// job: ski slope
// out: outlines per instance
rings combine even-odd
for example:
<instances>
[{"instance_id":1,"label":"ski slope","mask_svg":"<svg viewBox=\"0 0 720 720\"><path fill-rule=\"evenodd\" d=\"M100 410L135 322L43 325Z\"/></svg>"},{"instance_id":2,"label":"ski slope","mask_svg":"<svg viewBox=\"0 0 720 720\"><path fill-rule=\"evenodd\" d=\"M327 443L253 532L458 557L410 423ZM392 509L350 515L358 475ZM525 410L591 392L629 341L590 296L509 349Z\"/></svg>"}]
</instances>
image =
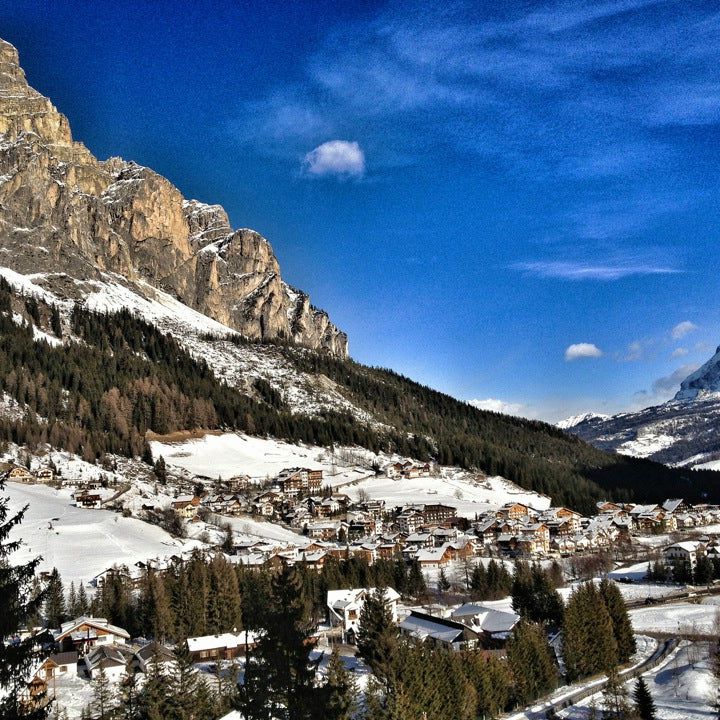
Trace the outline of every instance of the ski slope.
<instances>
[{"instance_id":1,"label":"ski slope","mask_svg":"<svg viewBox=\"0 0 720 720\"><path fill-rule=\"evenodd\" d=\"M39 571L57 568L66 584L88 582L99 573L115 564L131 565L138 561L156 557L165 557L201 545L195 541L183 541L175 539L162 529L134 518L127 518L106 510L77 508L71 504L70 490L58 490L42 485L30 485L7 483L0 496L9 497L11 511L16 511L27 505L28 509L21 524L15 527L10 538L22 540L21 548L11 558L13 562L20 563L42 555Z\"/></svg>"}]
</instances>

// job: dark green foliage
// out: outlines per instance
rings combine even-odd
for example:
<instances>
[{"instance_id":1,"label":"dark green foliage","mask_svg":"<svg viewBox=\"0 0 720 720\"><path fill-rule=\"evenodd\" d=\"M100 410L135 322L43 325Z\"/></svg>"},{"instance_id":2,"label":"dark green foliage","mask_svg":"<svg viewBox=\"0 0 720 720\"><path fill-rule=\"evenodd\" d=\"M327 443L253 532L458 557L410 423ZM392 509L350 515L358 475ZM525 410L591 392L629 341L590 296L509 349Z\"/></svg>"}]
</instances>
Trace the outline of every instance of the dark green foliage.
<instances>
[{"instance_id":1,"label":"dark green foliage","mask_svg":"<svg viewBox=\"0 0 720 720\"><path fill-rule=\"evenodd\" d=\"M312 637L312 625L309 619L309 606L304 597L301 577L295 568L286 567L271 579L270 602L265 612L263 632L246 666L244 683L239 706L247 720L274 718L281 720L303 720L316 717L322 692L313 685L317 663L309 661L309 653L314 644Z\"/></svg>"},{"instance_id":2,"label":"dark green foliage","mask_svg":"<svg viewBox=\"0 0 720 720\"><path fill-rule=\"evenodd\" d=\"M11 556L19 547L20 540L9 541L8 537L11 530L22 522L27 507L14 514L10 514L7 498L0 497L0 609L0 715L5 720L15 720L21 717L25 720L40 720L46 717L45 709L40 708L27 711L21 707L19 696L25 688L26 677L38 656L33 647L36 641L31 637L20 642L17 632L43 607L44 593L33 592L32 585L39 559L18 565L12 564ZM0 491L5 487L0 481Z\"/></svg>"},{"instance_id":3,"label":"dark green foliage","mask_svg":"<svg viewBox=\"0 0 720 720\"><path fill-rule=\"evenodd\" d=\"M633 697L636 715L642 720L656 720L656 711L655 704L646 683L642 677L639 677L635 685L633 693Z\"/></svg>"},{"instance_id":4,"label":"dark green foliage","mask_svg":"<svg viewBox=\"0 0 720 720\"><path fill-rule=\"evenodd\" d=\"M508 660L513 671L515 700L518 705L523 706L540 697L552 691L557 686L557 669L545 634L541 626L522 620L515 628L507 648Z\"/></svg>"},{"instance_id":5,"label":"dark green foliage","mask_svg":"<svg viewBox=\"0 0 720 720\"><path fill-rule=\"evenodd\" d=\"M613 629L613 634L617 645L618 661L623 664L628 661L636 650L636 645L634 633L625 601L616 584L605 577L600 583L599 590L611 618Z\"/></svg>"},{"instance_id":6,"label":"dark green foliage","mask_svg":"<svg viewBox=\"0 0 720 720\"><path fill-rule=\"evenodd\" d=\"M593 582L587 582L576 588L571 595L565 608L563 631L563 656L568 680L572 682L580 678L607 671L616 666L618 659L618 651L613 629L613 623L602 596Z\"/></svg>"},{"instance_id":7,"label":"dark green foliage","mask_svg":"<svg viewBox=\"0 0 720 720\"><path fill-rule=\"evenodd\" d=\"M385 598L385 588L379 587L373 593L366 595L360 615L356 642L359 654L372 670L375 676L386 688L394 687L394 655L398 646L397 628L393 620Z\"/></svg>"},{"instance_id":8,"label":"dark green foliage","mask_svg":"<svg viewBox=\"0 0 720 720\"><path fill-rule=\"evenodd\" d=\"M51 628L59 628L62 623L67 619L66 606L63 585L59 573L55 567L51 572L46 590L45 605L45 618L47 626Z\"/></svg>"},{"instance_id":9,"label":"dark green foliage","mask_svg":"<svg viewBox=\"0 0 720 720\"><path fill-rule=\"evenodd\" d=\"M524 618L530 621L555 626L562 624L563 606L562 599L555 588L549 575L537 562L530 567L527 562L521 561L516 563L512 587L513 609Z\"/></svg>"},{"instance_id":10,"label":"dark green foliage","mask_svg":"<svg viewBox=\"0 0 720 720\"><path fill-rule=\"evenodd\" d=\"M163 457L159 456L154 464L154 472L157 479L163 485L167 483L167 473L166 464Z\"/></svg>"},{"instance_id":11,"label":"dark green foliage","mask_svg":"<svg viewBox=\"0 0 720 720\"><path fill-rule=\"evenodd\" d=\"M329 661L327 682L322 689L322 705L324 709L323 716L326 720L351 720L355 711L357 700L357 690L353 676L345 667L336 646L334 646Z\"/></svg>"}]
</instances>

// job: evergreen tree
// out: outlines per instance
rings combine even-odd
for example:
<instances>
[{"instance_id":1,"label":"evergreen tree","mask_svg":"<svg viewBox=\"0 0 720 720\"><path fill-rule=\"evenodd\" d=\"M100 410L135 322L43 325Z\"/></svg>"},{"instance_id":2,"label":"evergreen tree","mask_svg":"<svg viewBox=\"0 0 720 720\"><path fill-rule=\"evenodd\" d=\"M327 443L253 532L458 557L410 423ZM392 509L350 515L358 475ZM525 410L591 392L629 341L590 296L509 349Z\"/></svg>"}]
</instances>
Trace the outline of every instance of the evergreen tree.
<instances>
[{"instance_id":1,"label":"evergreen tree","mask_svg":"<svg viewBox=\"0 0 720 720\"><path fill-rule=\"evenodd\" d=\"M97 676L92 681L92 685L93 699L91 705L94 718L98 720L105 720L111 717L117 705L117 700L115 688L113 684L108 677L103 667L100 667Z\"/></svg>"},{"instance_id":2,"label":"evergreen tree","mask_svg":"<svg viewBox=\"0 0 720 720\"><path fill-rule=\"evenodd\" d=\"M32 593L32 583L39 558L24 564L12 564L10 558L20 545L20 540L9 541L8 537L12 529L21 523L27 507L11 515L8 498L0 497L0 609L0 705L0 716L5 720L15 720L22 717L26 720L40 720L46 717L46 710L40 707L29 709L21 706L20 695L25 689L31 667L37 658L34 648L35 639L31 637L21 641L17 633L42 606L44 599L43 592ZM0 491L5 486L0 481Z\"/></svg>"},{"instance_id":3,"label":"evergreen tree","mask_svg":"<svg viewBox=\"0 0 720 720\"><path fill-rule=\"evenodd\" d=\"M84 584L81 582L78 589L77 596L77 600L76 617L84 615L89 611L89 603L86 592Z\"/></svg>"},{"instance_id":4,"label":"evergreen tree","mask_svg":"<svg viewBox=\"0 0 720 720\"><path fill-rule=\"evenodd\" d=\"M64 591L62 582L59 574L56 568L52 568L47 587L45 606L45 615L47 626L51 628L59 628L66 618L66 608Z\"/></svg>"},{"instance_id":5,"label":"evergreen tree","mask_svg":"<svg viewBox=\"0 0 720 720\"><path fill-rule=\"evenodd\" d=\"M68 615L73 618L77 617L79 614L77 611L77 595L74 583L74 581L71 581L66 606Z\"/></svg>"},{"instance_id":6,"label":"evergreen tree","mask_svg":"<svg viewBox=\"0 0 720 720\"><path fill-rule=\"evenodd\" d=\"M487 576L485 566L480 562L472 570L470 581L470 588L473 599L485 599L487 596Z\"/></svg>"},{"instance_id":7,"label":"evergreen tree","mask_svg":"<svg viewBox=\"0 0 720 720\"><path fill-rule=\"evenodd\" d=\"M154 472L159 482L164 485L167 483L167 470L165 461L162 455L157 458L154 464Z\"/></svg>"},{"instance_id":8,"label":"evergreen tree","mask_svg":"<svg viewBox=\"0 0 720 720\"><path fill-rule=\"evenodd\" d=\"M357 702L357 688L352 674L346 669L336 646L334 646L329 660L327 681L322 690L322 717L328 720L352 720Z\"/></svg>"},{"instance_id":9,"label":"evergreen tree","mask_svg":"<svg viewBox=\"0 0 720 720\"><path fill-rule=\"evenodd\" d=\"M168 681L168 693L165 704L165 717L169 720L203 720L214 717L216 708L204 680L200 679L195 669L186 643L180 643L175 647L173 668Z\"/></svg>"},{"instance_id":10,"label":"evergreen tree","mask_svg":"<svg viewBox=\"0 0 720 720\"><path fill-rule=\"evenodd\" d=\"M420 564L416 559L411 561L406 586L406 591L409 596L416 598L424 598L427 594L427 587Z\"/></svg>"},{"instance_id":11,"label":"evergreen tree","mask_svg":"<svg viewBox=\"0 0 720 720\"><path fill-rule=\"evenodd\" d=\"M636 650L636 645L634 633L625 602L619 589L615 583L607 578L603 578L600 584L599 589L611 619L613 628L613 633L617 646L618 661L623 664L630 659Z\"/></svg>"},{"instance_id":12,"label":"evergreen tree","mask_svg":"<svg viewBox=\"0 0 720 720\"><path fill-rule=\"evenodd\" d=\"M642 677L639 677L636 682L633 693L634 702L636 715L642 720L656 720L656 710L654 702L646 683Z\"/></svg>"},{"instance_id":13,"label":"evergreen tree","mask_svg":"<svg viewBox=\"0 0 720 720\"><path fill-rule=\"evenodd\" d=\"M605 709L605 715L613 718L616 720L625 720L631 717L631 709L628 700L628 694L615 666L609 670L606 684L603 690L603 702Z\"/></svg>"},{"instance_id":14,"label":"evergreen tree","mask_svg":"<svg viewBox=\"0 0 720 720\"><path fill-rule=\"evenodd\" d=\"M441 567L438 580L438 591L442 593L446 592L450 589L451 585L444 568Z\"/></svg>"},{"instance_id":15,"label":"evergreen tree","mask_svg":"<svg viewBox=\"0 0 720 720\"><path fill-rule=\"evenodd\" d=\"M312 645L312 626L309 620L309 608L302 591L302 579L298 570L293 567L284 567L271 581L270 603L264 615L264 629L253 652L246 665L245 680L240 699L240 708L248 720L275 718L282 720L305 720L312 717L317 710L319 694L314 685L317 662L310 662L309 655Z\"/></svg>"},{"instance_id":16,"label":"evergreen tree","mask_svg":"<svg viewBox=\"0 0 720 720\"><path fill-rule=\"evenodd\" d=\"M697 561L693 575L695 584L700 585L709 585L713 578L714 574L714 569L713 562L708 557L703 555L697 559Z\"/></svg>"},{"instance_id":17,"label":"evergreen tree","mask_svg":"<svg viewBox=\"0 0 720 720\"><path fill-rule=\"evenodd\" d=\"M522 620L514 630L507 649L508 659L513 673L515 698L518 705L526 705L553 690L557 683L557 672L545 634L540 626Z\"/></svg>"},{"instance_id":18,"label":"evergreen tree","mask_svg":"<svg viewBox=\"0 0 720 720\"><path fill-rule=\"evenodd\" d=\"M372 593L366 594L360 615L356 642L359 654L371 669L376 677L387 687L391 687L393 683L393 656L397 649L397 630L387 603L384 588L379 587Z\"/></svg>"},{"instance_id":19,"label":"evergreen tree","mask_svg":"<svg viewBox=\"0 0 720 720\"><path fill-rule=\"evenodd\" d=\"M593 582L587 582L577 587L570 596L564 613L563 636L563 656L568 680L571 681L601 672L606 672L617 664L617 644L615 640L612 621L602 596Z\"/></svg>"}]
</instances>

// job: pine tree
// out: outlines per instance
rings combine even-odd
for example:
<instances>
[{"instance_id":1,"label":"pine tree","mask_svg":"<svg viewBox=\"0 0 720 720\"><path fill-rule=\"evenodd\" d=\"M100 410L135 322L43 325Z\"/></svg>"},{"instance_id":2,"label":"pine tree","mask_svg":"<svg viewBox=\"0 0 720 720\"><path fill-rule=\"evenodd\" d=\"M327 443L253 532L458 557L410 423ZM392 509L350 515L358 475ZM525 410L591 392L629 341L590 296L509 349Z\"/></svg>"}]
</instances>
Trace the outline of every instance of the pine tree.
<instances>
[{"instance_id":1,"label":"pine tree","mask_svg":"<svg viewBox=\"0 0 720 720\"><path fill-rule=\"evenodd\" d=\"M393 682L393 656L397 648L397 629L394 623L386 600L384 588L379 587L372 593L366 594L360 615L356 642L359 654L371 669L376 677L387 687L391 687Z\"/></svg>"},{"instance_id":2,"label":"pine tree","mask_svg":"<svg viewBox=\"0 0 720 720\"><path fill-rule=\"evenodd\" d=\"M427 594L427 587L420 564L417 560L413 560L410 564L407 580L406 589L408 595L415 598L424 598Z\"/></svg>"},{"instance_id":3,"label":"pine tree","mask_svg":"<svg viewBox=\"0 0 720 720\"><path fill-rule=\"evenodd\" d=\"M618 673L617 668L614 666L609 670L607 680L603 692L603 703L605 707L606 715L619 720L625 720L631 716L631 710L628 700L628 695L623 682Z\"/></svg>"},{"instance_id":4,"label":"pine tree","mask_svg":"<svg viewBox=\"0 0 720 720\"><path fill-rule=\"evenodd\" d=\"M45 605L45 615L47 626L51 628L59 628L66 618L66 609L63 585L59 574L56 568L53 568L49 578L47 589Z\"/></svg>"},{"instance_id":5,"label":"pine tree","mask_svg":"<svg viewBox=\"0 0 720 720\"><path fill-rule=\"evenodd\" d=\"M74 583L74 581L71 581L66 606L68 615L73 618L77 617L79 614L77 611L77 595Z\"/></svg>"},{"instance_id":6,"label":"pine tree","mask_svg":"<svg viewBox=\"0 0 720 720\"><path fill-rule=\"evenodd\" d=\"M513 674L516 700L519 705L526 705L553 690L557 684L557 672L545 634L540 626L522 620L514 630L507 649L508 658Z\"/></svg>"},{"instance_id":7,"label":"pine tree","mask_svg":"<svg viewBox=\"0 0 720 720\"><path fill-rule=\"evenodd\" d=\"M92 683L93 699L91 705L94 717L98 720L105 720L110 717L116 708L117 702L115 688L105 672L104 668L100 667L97 677L93 679Z\"/></svg>"},{"instance_id":8,"label":"pine tree","mask_svg":"<svg viewBox=\"0 0 720 720\"><path fill-rule=\"evenodd\" d=\"M639 677L636 682L633 693L636 715L642 720L656 720L656 710L654 702L646 683L642 677Z\"/></svg>"},{"instance_id":9,"label":"pine tree","mask_svg":"<svg viewBox=\"0 0 720 720\"><path fill-rule=\"evenodd\" d=\"M22 522L27 507L11 515L7 498L0 497L0 609L0 705L0 716L5 720L15 720L21 716L26 720L40 720L46 717L46 710L39 707L31 709L22 707L19 696L25 689L30 670L36 659L36 653L33 648L36 639L30 637L20 642L17 633L42 606L44 599L43 593L32 593L32 583L39 558L24 564L12 564L9 557L19 548L20 540L8 540L10 532ZM5 486L0 482L0 491Z\"/></svg>"},{"instance_id":10,"label":"pine tree","mask_svg":"<svg viewBox=\"0 0 720 720\"><path fill-rule=\"evenodd\" d=\"M327 681L322 690L322 717L328 720L349 720L353 718L357 700L357 688L353 677L350 672L346 669L336 646L334 646L329 660Z\"/></svg>"},{"instance_id":11,"label":"pine tree","mask_svg":"<svg viewBox=\"0 0 720 720\"><path fill-rule=\"evenodd\" d=\"M441 567L438 580L438 591L442 593L446 592L450 589L451 585L444 568Z\"/></svg>"},{"instance_id":12,"label":"pine tree","mask_svg":"<svg viewBox=\"0 0 720 720\"><path fill-rule=\"evenodd\" d=\"M284 567L271 581L270 603L265 613L264 630L246 666L245 681L241 694L240 708L248 720L266 719L270 717L282 720L304 720L312 717L316 710L319 693L314 686L317 662L310 662L309 655L313 644L309 608L302 591L302 578L296 567Z\"/></svg>"},{"instance_id":13,"label":"pine tree","mask_svg":"<svg viewBox=\"0 0 720 720\"><path fill-rule=\"evenodd\" d=\"M568 681L606 671L617 664L617 644L615 640L612 621L604 601L597 588L593 582L587 582L577 587L570 596L564 613L563 636L563 655Z\"/></svg>"},{"instance_id":14,"label":"pine tree","mask_svg":"<svg viewBox=\"0 0 720 720\"><path fill-rule=\"evenodd\" d=\"M82 616L88 613L89 609L89 603L86 592L84 584L81 582L78 589L77 596L77 603L76 616Z\"/></svg>"},{"instance_id":15,"label":"pine tree","mask_svg":"<svg viewBox=\"0 0 720 720\"><path fill-rule=\"evenodd\" d=\"M636 645L634 633L625 602L619 589L615 583L607 578L603 578L599 587L600 593L604 601L611 619L613 628L613 633L617 646L618 662L623 663L629 661L636 649Z\"/></svg>"},{"instance_id":16,"label":"pine tree","mask_svg":"<svg viewBox=\"0 0 720 720\"><path fill-rule=\"evenodd\" d=\"M164 485L167 483L167 470L165 461L162 455L157 458L154 464L154 472L159 482Z\"/></svg>"}]
</instances>

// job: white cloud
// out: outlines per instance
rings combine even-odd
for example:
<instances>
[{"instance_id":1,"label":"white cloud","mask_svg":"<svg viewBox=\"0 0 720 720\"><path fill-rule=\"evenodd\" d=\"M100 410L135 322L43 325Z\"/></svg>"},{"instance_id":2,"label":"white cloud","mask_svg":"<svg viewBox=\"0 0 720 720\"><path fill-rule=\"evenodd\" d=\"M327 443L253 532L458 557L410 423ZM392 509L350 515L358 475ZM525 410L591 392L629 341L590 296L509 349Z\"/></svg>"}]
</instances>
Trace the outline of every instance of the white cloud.
<instances>
[{"instance_id":1,"label":"white cloud","mask_svg":"<svg viewBox=\"0 0 720 720\"><path fill-rule=\"evenodd\" d=\"M519 263L513 266L514 268L542 278L556 278L570 280L590 280L613 281L632 276L673 274L679 272L676 268L666 264L654 264L627 262L610 263L575 261L534 261Z\"/></svg>"},{"instance_id":2,"label":"white cloud","mask_svg":"<svg viewBox=\"0 0 720 720\"><path fill-rule=\"evenodd\" d=\"M671 358L676 358L683 357L687 355L688 355L689 350L683 347L677 347L671 354Z\"/></svg>"},{"instance_id":3,"label":"white cloud","mask_svg":"<svg viewBox=\"0 0 720 720\"><path fill-rule=\"evenodd\" d=\"M510 415L524 415L523 411L526 410L526 406L522 404L518 403L507 402L499 399L491 398L485 399L472 399L468 401L469 404L480 409Z\"/></svg>"},{"instance_id":4,"label":"white cloud","mask_svg":"<svg viewBox=\"0 0 720 720\"><path fill-rule=\"evenodd\" d=\"M320 177L329 176L352 177L360 178L365 174L365 156L358 143L342 140L331 140L320 145L305 155L303 162L303 170L308 175Z\"/></svg>"},{"instance_id":5,"label":"white cloud","mask_svg":"<svg viewBox=\"0 0 720 720\"><path fill-rule=\"evenodd\" d=\"M595 344L589 343L577 343L575 344L571 344L565 351L565 360L568 362L583 358L595 358L600 357L604 354Z\"/></svg>"},{"instance_id":6,"label":"white cloud","mask_svg":"<svg viewBox=\"0 0 720 720\"><path fill-rule=\"evenodd\" d=\"M671 331L671 337L676 340L678 340L684 337L690 333L698 329L698 326L691 322L686 320L677 324Z\"/></svg>"}]
</instances>

